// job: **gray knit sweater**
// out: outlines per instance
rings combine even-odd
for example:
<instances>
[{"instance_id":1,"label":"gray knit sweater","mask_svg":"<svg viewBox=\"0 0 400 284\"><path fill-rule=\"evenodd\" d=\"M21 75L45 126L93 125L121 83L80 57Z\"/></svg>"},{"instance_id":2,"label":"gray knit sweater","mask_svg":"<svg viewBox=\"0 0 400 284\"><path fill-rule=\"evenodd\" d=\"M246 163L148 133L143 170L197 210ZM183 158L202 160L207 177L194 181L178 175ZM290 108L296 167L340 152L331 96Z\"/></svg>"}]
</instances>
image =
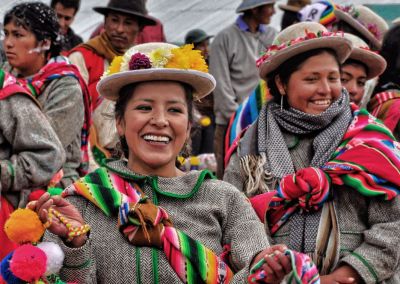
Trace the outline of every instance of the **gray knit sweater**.
<instances>
[{"instance_id":1,"label":"gray knit sweater","mask_svg":"<svg viewBox=\"0 0 400 284\"><path fill-rule=\"evenodd\" d=\"M378 283L400 283L399 265L400 261L400 197L390 201L384 201L372 198L368 198L351 189L341 188L334 188L334 198L333 203L336 210L339 229L339 261L337 265L345 263L353 267L367 284ZM319 221L321 216L320 211L312 213L295 214L284 224L272 238L274 243L285 243L289 248L309 254L314 252ZM295 147L291 146L293 139L290 135L284 134L294 166L296 170L309 166L313 154L311 139L301 139ZM246 178L240 166L241 152L239 143L239 151L232 156L224 175L224 179L243 191ZM257 126L256 122L246 133L243 140L254 140L256 136L254 131ZM272 180L272 184L276 185L277 180Z\"/></svg>"},{"instance_id":2,"label":"gray knit sweater","mask_svg":"<svg viewBox=\"0 0 400 284\"><path fill-rule=\"evenodd\" d=\"M50 180L53 176L61 167L65 160L65 156L60 142L47 119L38 106L33 100L26 95L16 94L0 101L0 195L5 196L7 200L12 203L14 207L26 205L28 194L34 189L47 186Z\"/></svg>"},{"instance_id":3,"label":"gray knit sweater","mask_svg":"<svg viewBox=\"0 0 400 284\"><path fill-rule=\"evenodd\" d=\"M272 42L276 32L272 27L266 27L266 31L262 33L260 32L253 33L240 30L236 23L234 23L218 33L212 43L210 50L210 72L216 79L217 85L214 91L214 111L216 115L216 123L220 125L227 125L231 115L257 85L259 81L258 69L256 65L256 61L260 56L261 52L265 50Z\"/></svg>"},{"instance_id":4,"label":"gray knit sweater","mask_svg":"<svg viewBox=\"0 0 400 284\"><path fill-rule=\"evenodd\" d=\"M172 194L176 197L169 197L163 194L157 193L158 202L169 214L174 226L211 249L218 255L222 253L224 244L230 244L232 248L232 261L237 272L232 283L245 283L249 268L249 263L255 255L269 245L262 224L257 217L243 194L229 184L218 180L201 180L199 171L193 171L181 177L168 178L156 177L147 177L141 189L152 199L155 193L154 186L164 193ZM75 249L69 248L61 243L66 256L61 274L63 280L81 283L155 283L152 258L153 249L157 254L157 260L159 283L182 283L169 264L163 252L147 247L135 247L128 243L118 231L116 217L107 217L96 207L81 197L69 197L68 200L77 206L86 222L91 226L90 238L83 247ZM109 163L108 167L113 171L125 176L126 180L133 180L135 175L126 167L126 162L118 161ZM45 238L60 242L55 236L48 234ZM198 185L198 190L192 197L191 194Z\"/></svg>"}]
</instances>

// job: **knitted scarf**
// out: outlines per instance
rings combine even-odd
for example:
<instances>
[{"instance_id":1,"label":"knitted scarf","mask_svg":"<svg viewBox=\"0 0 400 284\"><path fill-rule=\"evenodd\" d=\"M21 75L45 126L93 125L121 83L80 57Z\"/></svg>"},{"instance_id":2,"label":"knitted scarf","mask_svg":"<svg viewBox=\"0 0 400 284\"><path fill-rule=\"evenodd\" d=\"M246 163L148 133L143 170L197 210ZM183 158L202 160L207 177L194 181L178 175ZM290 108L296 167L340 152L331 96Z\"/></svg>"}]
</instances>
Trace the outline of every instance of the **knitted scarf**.
<instances>
[{"instance_id":1,"label":"knitted scarf","mask_svg":"<svg viewBox=\"0 0 400 284\"><path fill-rule=\"evenodd\" d=\"M368 109L371 113L373 115L384 122L385 125L393 132L397 125L400 121L400 90L396 89L391 89L393 90L388 90L377 94L372 97L368 105Z\"/></svg>"},{"instance_id":2,"label":"knitted scarf","mask_svg":"<svg viewBox=\"0 0 400 284\"><path fill-rule=\"evenodd\" d=\"M231 118L228 126L225 143L225 153L227 153L230 147L235 139L242 131L244 129L251 124L258 118L260 110L267 101L271 98L265 81L264 80L260 80L259 84L238 108Z\"/></svg>"},{"instance_id":3,"label":"knitted scarf","mask_svg":"<svg viewBox=\"0 0 400 284\"><path fill-rule=\"evenodd\" d=\"M285 176L281 181L275 195L271 200L268 217L271 234L276 233L292 214L299 209L306 211L319 210L328 199L333 184L342 189L347 188L354 190L367 197L391 200L400 193L400 144L394 140L392 133L378 120L365 110L352 105L353 119L340 144L329 161L319 168L312 167L301 169L296 173Z\"/></svg>"},{"instance_id":4,"label":"knitted scarf","mask_svg":"<svg viewBox=\"0 0 400 284\"><path fill-rule=\"evenodd\" d=\"M59 56L60 57L53 58L36 74L32 78L25 80L20 80L34 96L36 99L43 92L47 85L49 83L53 80L66 76L70 76L77 79L81 87L83 96L84 108L84 121L81 132L81 163L78 170L80 175L83 176L87 174L89 166L88 143L89 131L91 123L91 103L89 93L86 84L80 74L78 68L74 65L70 64L66 58Z\"/></svg>"},{"instance_id":5,"label":"knitted scarf","mask_svg":"<svg viewBox=\"0 0 400 284\"><path fill-rule=\"evenodd\" d=\"M91 39L87 42L83 44L82 45L90 50L91 50L103 57L104 57L109 61L107 62L112 62L113 58L116 56L122 56L124 53L124 51L120 51L115 49L112 45L110 41L105 32L103 32L98 36Z\"/></svg>"},{"instance_id":6,"label":"knitted scarf","mask_svg":"<svg viewBox=\"0 0 400 284\"><path fill-rule=\"evenodd\" d=\"M120 231L132 245L154 247L163 250L171 266L183 283L229 283L234 274L225 263L209 249L183 232L173 227L167 212L162 208L153 204L137 185L129 183L121 177L105 168L100 168L79 180L64 191L63 196L78 194L86 198L104 212L107 216L118 215L118 226Z\"/></svg>"}]
</instances>

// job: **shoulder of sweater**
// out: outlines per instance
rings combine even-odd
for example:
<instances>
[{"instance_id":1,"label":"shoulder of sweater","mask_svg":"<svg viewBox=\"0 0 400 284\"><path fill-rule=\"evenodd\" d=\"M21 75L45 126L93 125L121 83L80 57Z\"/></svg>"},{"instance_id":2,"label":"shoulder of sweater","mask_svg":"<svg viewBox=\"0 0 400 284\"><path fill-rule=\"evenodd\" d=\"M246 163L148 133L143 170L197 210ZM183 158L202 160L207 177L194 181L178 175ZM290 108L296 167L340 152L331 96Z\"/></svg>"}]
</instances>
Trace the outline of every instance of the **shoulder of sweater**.
<instances>
[{"instance_id":1,"label":"shoulder of sweater","mask_svg":"<svg viewBox=\"0 0 400 284\"><path fill-rule=\"evenodd\" d=\"M220 195L222 193L229 195L241 194L241 192L233 185L225 181L217 179L205 179L202 185L202 190L211 190L212 192L216 192Z\"/></svg>"}]
</instances>

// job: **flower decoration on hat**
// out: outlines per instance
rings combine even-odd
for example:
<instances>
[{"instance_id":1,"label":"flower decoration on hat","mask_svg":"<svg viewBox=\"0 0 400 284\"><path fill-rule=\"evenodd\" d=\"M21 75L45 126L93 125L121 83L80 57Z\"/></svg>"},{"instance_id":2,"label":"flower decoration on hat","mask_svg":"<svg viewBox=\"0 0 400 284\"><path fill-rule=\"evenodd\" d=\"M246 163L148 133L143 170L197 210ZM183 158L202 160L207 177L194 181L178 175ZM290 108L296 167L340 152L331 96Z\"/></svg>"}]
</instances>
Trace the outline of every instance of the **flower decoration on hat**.
<instances>
[{"instance_id":1,"label":"flower decoration on hat","mask_svg":"<svg viewBox=\"0 0 400 284\"><path fill-rule=\"evenodd\" d=\"M148 53L138 51L133 48L122 56L116 56L103 76L104 77L120 72L134 70L160 68L168 68L188 70L195 70L208 73L208 67L206 62L199 50L193 50L193 44L188 44L181 47L174 48L162 47L155 49Z\"/></svg>"},{"instance_id":2,"label":"flower decoration on hat","mask_svg":"<svg viewBox=\"0 0 400 284\"><path fill-rule=\"evenodd\" d=\"M280 44L274 44L270 46L260 58L256 61L257 67L259 67L269 58L278 52L285 49L289 47L306 41L309 40L326 37L338 36L343 37L343 32L339 31L338 32L334 32L320 31L316 33L305 30L305 36L296 38L286 42L284 42Z\"/></svg>"}]
</instances>

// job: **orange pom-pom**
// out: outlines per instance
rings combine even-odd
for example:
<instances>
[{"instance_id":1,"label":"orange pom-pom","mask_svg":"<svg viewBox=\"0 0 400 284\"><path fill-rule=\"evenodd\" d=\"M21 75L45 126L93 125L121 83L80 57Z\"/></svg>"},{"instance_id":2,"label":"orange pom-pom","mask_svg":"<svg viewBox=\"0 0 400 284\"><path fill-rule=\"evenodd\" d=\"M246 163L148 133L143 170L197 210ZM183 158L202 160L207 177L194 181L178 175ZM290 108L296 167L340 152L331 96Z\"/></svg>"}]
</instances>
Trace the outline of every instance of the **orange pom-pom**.
<instances>
[{"instance_id":1,"label":"orange pom-pom","mask_svg":"<svg viewBox=\"0 0 400 284\"><path fill-rule=\"evenodd\" d=\"M9 218L6 222L4 226L4 230L10 240L20 244L29 243L34 243L38 242L44 233L45 229L36 212L29 209L17 209L11 214Z\"/></svg>"}]
</instances>

